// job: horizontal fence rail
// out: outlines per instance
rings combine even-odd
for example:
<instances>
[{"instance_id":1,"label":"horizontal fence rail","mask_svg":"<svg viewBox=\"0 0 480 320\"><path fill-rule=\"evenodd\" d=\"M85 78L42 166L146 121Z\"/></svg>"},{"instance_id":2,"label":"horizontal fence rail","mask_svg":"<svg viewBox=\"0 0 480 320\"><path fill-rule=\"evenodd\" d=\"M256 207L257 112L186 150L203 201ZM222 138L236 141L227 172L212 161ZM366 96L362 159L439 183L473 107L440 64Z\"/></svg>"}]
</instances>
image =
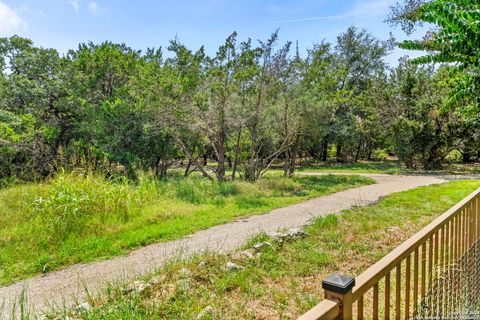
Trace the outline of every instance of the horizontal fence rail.
<instances>
[{"instance_id":1,"label":"horizontal fence rail","mask_svg":"<svg viewBox=\"0 0 480 320\"><path fill-rule=\"evenodd\" d=\"M325 299L298 319L301 320L361 319L412 319L416 320L437 319L480 319L480 188L471 194L403 243L356 278L338 275L332 275L323 281L322 285L325 290Z\"/></svg>"}]
</instances>

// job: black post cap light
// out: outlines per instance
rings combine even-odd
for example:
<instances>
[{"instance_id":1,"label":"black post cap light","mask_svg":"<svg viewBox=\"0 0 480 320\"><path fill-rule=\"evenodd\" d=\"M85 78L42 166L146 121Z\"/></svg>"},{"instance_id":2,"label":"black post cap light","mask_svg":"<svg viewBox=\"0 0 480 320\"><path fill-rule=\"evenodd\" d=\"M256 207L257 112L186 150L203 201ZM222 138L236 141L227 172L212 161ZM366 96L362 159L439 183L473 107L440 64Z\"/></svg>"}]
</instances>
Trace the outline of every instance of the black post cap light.
<instances>
[{"instance_id":1,"label":"black post cap light","mask_svg":"<svg viewBox=\"0 0 480 320\"><path fill-rule=\"evenodd\" d=\"M353 288L355 284L355 280L353 277L342 275L334 274L329 275L326 279L322 281L322 288L328 291L335 292L335 293L344 294L348 292Z\"/></svg>"}]
</instances>

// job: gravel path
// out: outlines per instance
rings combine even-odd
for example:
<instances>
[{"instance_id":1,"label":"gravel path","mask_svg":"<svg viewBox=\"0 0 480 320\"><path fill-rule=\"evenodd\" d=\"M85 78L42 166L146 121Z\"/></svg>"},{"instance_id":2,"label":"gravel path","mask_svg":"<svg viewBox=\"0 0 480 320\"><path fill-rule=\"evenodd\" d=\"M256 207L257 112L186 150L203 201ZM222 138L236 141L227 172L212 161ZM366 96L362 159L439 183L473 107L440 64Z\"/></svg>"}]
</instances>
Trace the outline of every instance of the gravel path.
<instances>
[{"instance_id":1,"label":"gravel path","mask_svg":"<svg viewBox=\"0 0 480 320\"><path fill-rule=\"evenodd\" d=\"M150 245L133 251L127 255L114 258L110 260L75 265L63 270L50 273L44 276L37 276L0 289L0 305L8 314L2 314L0 309L0 318L4 319L12 312L14 304L22 293L27 297L29 311L39 313L54 307L71 306L76 301L82 301L85 297L85 288L92 294L106 287L108 283L128 280L143 274L150 272L172 258L184 258L205 250L221 252L227 252L236 249L252 236L261 232L275 231L279 229L301 227L309 223L312 218L339 211L360 205L367 205L375 202L383 196L417 187L445 182L453 177L425 176L409 176L374 174L364 174L376 180L376 184L351 189L286 207L274 210L266 214L254 216L203 230L180 240Z\"/></svg>"}]
</instances>

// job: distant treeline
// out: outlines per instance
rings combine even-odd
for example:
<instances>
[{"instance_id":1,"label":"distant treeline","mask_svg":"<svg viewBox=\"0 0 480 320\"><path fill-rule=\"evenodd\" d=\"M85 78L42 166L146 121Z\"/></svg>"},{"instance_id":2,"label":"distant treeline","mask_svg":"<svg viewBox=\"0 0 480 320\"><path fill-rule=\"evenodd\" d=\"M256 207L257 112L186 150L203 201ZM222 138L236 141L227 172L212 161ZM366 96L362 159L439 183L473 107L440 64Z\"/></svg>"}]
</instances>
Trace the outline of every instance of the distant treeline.
<instances>
[{"instance_id":1,"label":"distant treeline","mask_svg":"<svg viewBox=\"0 0 480 320\"><path fill-rule=\"evenodd\" d=\"M172 39L168 48L170 58L164 58L162 49L149 49L145 52L109 42L84 44L62 56L56 50L37 47L30 40L16 36L0 40L0 179L15 177L25 180L45 177L62 168L83 168L109 173L122 168L132 178L138 170L150 170L165 178L168 168L181 161L186 167L186 174L194 170L219 181L241 177L251 181L258 179L274 163L282 162L286 176L291 175L300 156L319 160L354 161L392 154L396 156L409 168L436 169L454 149L465 162L477 159L479 144L474 123L462 114L440 111L455 81L455 69L448 65L424 66L413 65L403 57L395 68L388 66L384 59L394 48L394 39L382 41L366 31L351 27L338 36L336 43L319 42L311 47L306 54L300 54L295 42L279 43L277 31L264 41L238 41L236 32L228 37L214 56L207 55L202 47L195 51ZM215 164L213 169L205 167L208 158Z\"/></svg>"}]
</instances>

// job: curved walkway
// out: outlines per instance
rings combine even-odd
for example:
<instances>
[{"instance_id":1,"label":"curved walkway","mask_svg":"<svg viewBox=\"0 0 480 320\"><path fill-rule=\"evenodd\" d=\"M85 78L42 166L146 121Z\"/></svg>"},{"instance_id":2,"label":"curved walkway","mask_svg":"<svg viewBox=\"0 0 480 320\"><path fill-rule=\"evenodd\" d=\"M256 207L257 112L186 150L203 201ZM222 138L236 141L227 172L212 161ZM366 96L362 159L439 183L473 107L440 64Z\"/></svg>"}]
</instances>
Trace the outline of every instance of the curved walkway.
<instances>
[{"instance_id":1,"label":"curved walkway","mask_svg":"<svg viewBox=\"0 0 480 320\"><path fill-rule=\"evenodd\" d=\"M305 202L274 210L266 214L254 216L200 231L180 240L150 245L133 251L127 255L114 258L110 260L75 265L63 270L50 273L44 276L37 276L0 289L0 310L3 304L4 313L0 313L2 319L10 314L22 293L27 299L29 311L38 313L49 310L53 307L71 306L76 301L85 300L86 290L91 294L103 289L110 283L118 281L124 281L152 271L173 258L183 258L205 251L227 252L236 249L252 236L261 232L277 231L279 229L301 227L307 224L313 218L331 213L336 213L354 206L367 205L376 202L380 197L421 186L442 183L451 179L447 177L431 176L409 176L374 174L364 174L376 180L376 184L351 189L310 200Z\"/></svg>"}]
</instances>

